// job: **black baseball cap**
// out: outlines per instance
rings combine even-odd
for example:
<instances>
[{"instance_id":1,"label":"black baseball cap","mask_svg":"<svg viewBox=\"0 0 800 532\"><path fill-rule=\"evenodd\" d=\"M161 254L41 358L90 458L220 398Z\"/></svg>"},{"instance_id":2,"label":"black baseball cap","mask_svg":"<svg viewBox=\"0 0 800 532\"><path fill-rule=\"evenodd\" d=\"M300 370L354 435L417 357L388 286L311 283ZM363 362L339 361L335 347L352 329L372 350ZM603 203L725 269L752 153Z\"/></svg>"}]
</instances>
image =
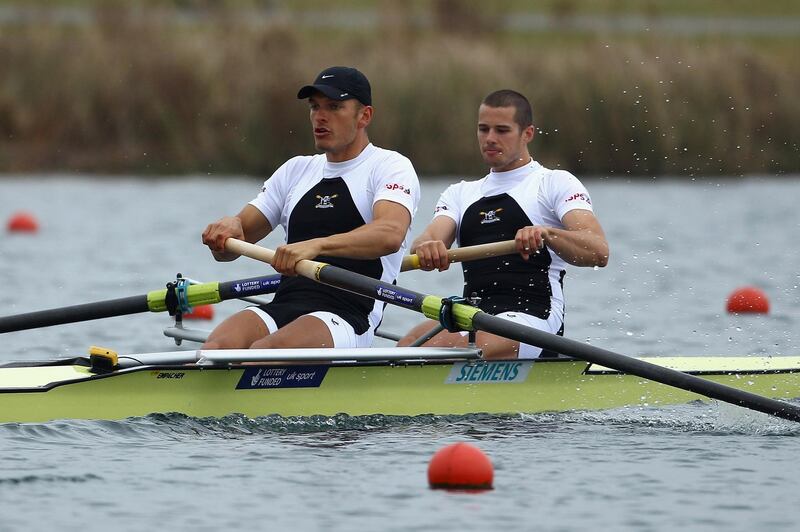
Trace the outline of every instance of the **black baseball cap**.
<instances>
[{"instance_id":1,"label":"black baseball cap","mask_svg":"<svg viewBox=\"0 0 800 532\"><path fill-rule=\"evenodd\" d=\"M369 81L364 74L355 68L339 66L335 66L323 70L311 85L306 85L299 90L297 97L302 100L309 97L317 90L329 98L336 100L356 99L364 105L371 105L371 89Z\"/></svg>"}]
</instances>

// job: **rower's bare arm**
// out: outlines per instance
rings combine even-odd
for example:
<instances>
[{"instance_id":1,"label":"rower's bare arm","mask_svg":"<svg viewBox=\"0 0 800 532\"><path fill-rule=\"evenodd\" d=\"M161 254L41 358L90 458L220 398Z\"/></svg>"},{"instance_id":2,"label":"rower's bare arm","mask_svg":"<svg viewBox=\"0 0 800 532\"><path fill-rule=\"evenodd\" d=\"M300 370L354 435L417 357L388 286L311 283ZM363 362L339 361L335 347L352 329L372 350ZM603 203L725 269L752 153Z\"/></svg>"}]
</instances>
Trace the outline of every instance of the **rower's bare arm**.
<instances>
[{"instance_id":1,"label":"rower's bare arm","mask_svg":"<svg viewBox=\"0 0 800 532\"><path fill-rule=\"evenodd\" d=\"M566 213L562 220L565 229L537 226L523 228L517 234L516 238L518 249L525 257L525 252L538 249L542 242L568 263L578 266L596 266L603 267L607 265L609 256L609 246L600 223L591 211L583 209L575 209Z\"/></svg>"},{"instance_id":2,"label":"rower's bare arm","mask_svg":"<svg viewBox=\"0 0 800 532\"><path fill-rule=\"evenodd\" d=\"M258 242L271 232L272 227L261 211L248 203L236 216L228 216L208 225L202 236L202 240L211 250L214 257L217 261L231 261L235 259L240 255L225 251L225 241L229 238L234 238L252 243Z\"/></svg>"},{"instance_id":3,"label":"rower's bare arm","mask_svg":"<svg viewBox=\"0 0 800 532\"><path fill-rule=\"evenodd\" d=\"M304 259L313 259L320 255L365 259L373 259L397 252L402 245L411 222L411 215L407 208L400 204L387 200L379 200L373 207L373 221L348 232L281 246L276 249L274 266L277 271L286 275L296 275L294 267L297 262Z\"/></svg>"},{"instance_id":4,"label":"rower's bare arm","mask_svg":"<svg viewBox=\"0 0 800 532\"><path fill-rule=\"evenodd\" d=\"M449 269L450 261L447 251L452 245L455 239L456 227L455 221L447 216L437 216L414 241L410 251L419 257L420 269L427 271L435 269L442 271Z\"/></svg>"}]
</instances>

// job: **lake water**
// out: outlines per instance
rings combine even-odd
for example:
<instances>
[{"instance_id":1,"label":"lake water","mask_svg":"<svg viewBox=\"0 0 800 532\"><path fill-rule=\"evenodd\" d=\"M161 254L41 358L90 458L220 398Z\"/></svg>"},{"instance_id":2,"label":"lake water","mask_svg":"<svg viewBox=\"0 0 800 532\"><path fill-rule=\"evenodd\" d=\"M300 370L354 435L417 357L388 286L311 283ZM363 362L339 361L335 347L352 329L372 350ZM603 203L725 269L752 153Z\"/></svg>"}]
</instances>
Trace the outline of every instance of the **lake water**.
<instances>
[{"instance_id":1,"label":"lake water","mask_svg":"<svg viewBox=\"0 0 800 532\"><path fill-rule=\"evenodd\" d=\"M145 530L295 529L300 530L472 530L505 529L582 530L592 528L639 530L793 530L796 526L800 426L720 405L691 404L667 409L634 408L605 412L514 416L319 418L202 419L161 415L116 422L67 421L0 425L0 530ZM612 248L611 261L606 269L570 269L566 279L566 336L630 355L800 355L800 306L798 178L705 180L585 180ZM42 225L37 235L0 234L0 316L138 294L163 287L178 272L199 280L230 280L268 273L268 266L246 259L217 264L200 242L200 234L208 222L236 211L260 189L260 178L158 178L0 177L0 223L19 210L33 211ZM1 335L0 362L80 355L93 343L125 352L161 351L175 348L160 332L171 323L166 315L144 314ZM426 466L436 449L463 440L481 447L495 464L495 489L478 495L428 490ZM769 316L731 316L724 312L729 292L744 284L762 287L772 302ZM461 276L458 268L446 273L405 272L398 283L444 296L461 293ZM422 203L412 234L421 232L447 179L425 180ZM401 333L418 321L417 314L390 307L382 328ZM236 301L217 305L215 320L195 325L207 329L244 306ZM283 236L276 233L263 242L272 248Z\"/></svg>"}]
</instances>

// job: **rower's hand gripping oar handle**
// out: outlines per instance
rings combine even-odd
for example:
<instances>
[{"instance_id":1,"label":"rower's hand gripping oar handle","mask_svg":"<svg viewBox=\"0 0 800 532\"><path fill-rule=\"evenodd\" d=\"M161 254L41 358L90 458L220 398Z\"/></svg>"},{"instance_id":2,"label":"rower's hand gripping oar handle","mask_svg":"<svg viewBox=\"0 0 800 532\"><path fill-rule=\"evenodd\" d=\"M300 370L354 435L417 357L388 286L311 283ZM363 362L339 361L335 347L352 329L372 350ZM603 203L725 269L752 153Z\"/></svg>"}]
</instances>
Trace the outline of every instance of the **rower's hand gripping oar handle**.
<instances>
[{"instance_id":1,"label":"rower's hand gripping oar handle","mask_svg":"<svg viewBox=\"0 0 800 532\"><path fill-rule=\"evenodd\" d=\"M516 243L513 239L507 241L497 242L459 248L449 250L447 254L450 262L463 262L504 255L509 255L517 253ZM401 271L406 271L420 268L420 263L418 255L413 254L404 257L401 267Z\"/></svg>"},{"instance_id":2,"label":"rower's hand gripping oar handle","mask_svg":"<svg viewBox=\"0 0 800 532\"><path fill-rule=\"evenodd\" d=\"M448 251L449 262L462 262L497 256L513 254L517 253L516 244L514 240L505 241L453 249ZM234 238L228 238L225 243L226 250L274 265L275 251ZM312 279L317 279L316 273L319 267L325 264L312 260L300 260L295 268L299 275ZM416 254L405 256L402 262L401 271L406 271L420 268L419 258Z\"/></svg>"},{"instance_id":3,"label":"rower's hand gripping oar handle","mask_svg":"<svg viewBox=\"0 0 800 532\"><path fill-rule=\"evenodd\" d=\"M275 251L273 250L233 238L228 238L225 242L225 247L227 251L246 256L253 259L265 262L274 266ZM305 259L300 261L295 265L295 269L298 274L304 277L314 280L318 279L317 273L320 268L326 265L326 263Z\"/></svg>"}]
</instances>

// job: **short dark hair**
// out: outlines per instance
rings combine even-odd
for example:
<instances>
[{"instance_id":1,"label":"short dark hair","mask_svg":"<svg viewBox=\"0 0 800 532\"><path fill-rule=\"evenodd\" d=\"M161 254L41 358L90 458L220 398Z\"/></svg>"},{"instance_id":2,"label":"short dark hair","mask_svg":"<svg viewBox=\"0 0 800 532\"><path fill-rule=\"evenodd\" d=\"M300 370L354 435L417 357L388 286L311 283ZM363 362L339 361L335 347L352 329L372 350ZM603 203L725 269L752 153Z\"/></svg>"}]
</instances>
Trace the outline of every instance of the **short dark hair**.
<instances>
[{"instance_id":1,"label":"short dark hair","mask_svg":"<svg viewBox=\"0 0 800 532\"><path fill-rule=\"evenodd\" d=\"M492 107L515 107L514 121L523 129L533 125L533 115L531 106L527 98L523 95L515 91L508 89L503 89L491 93L483 99L482 104Z\"/></svg>"}]
</instances>

